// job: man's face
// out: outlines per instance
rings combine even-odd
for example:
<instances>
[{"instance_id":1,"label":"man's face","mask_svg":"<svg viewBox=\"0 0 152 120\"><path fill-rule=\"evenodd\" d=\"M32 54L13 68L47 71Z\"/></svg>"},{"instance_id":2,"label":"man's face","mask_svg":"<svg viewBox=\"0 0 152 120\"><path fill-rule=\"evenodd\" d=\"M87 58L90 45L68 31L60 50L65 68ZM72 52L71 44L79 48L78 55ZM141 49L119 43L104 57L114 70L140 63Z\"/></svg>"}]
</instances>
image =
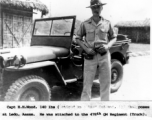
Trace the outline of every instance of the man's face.
<instances>
[{"instance_id":1,"label":"man's face","mask_svg":"<svg viewBox=\"0 0 152 120\"><path fill-rule=\"evenodd\" d=\"M91 8L93 16L100 16L101 12L103 8L102 6L95 6L91 7Z\"/></svg>"}]
</instances>

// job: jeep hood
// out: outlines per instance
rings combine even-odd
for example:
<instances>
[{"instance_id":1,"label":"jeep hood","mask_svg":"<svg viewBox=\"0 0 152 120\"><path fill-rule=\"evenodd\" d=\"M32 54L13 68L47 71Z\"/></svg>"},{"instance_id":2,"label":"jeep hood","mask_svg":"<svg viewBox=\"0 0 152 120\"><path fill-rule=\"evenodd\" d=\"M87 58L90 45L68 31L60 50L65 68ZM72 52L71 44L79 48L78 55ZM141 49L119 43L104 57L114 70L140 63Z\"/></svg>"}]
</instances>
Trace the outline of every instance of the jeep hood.
<instances>
[{"instance_id":1,"label":"jeep hood","mask_svg":"<svg viewBox=\"0 0 152 120\"><path fill-rule=\"evenodd\" d=\"M44 61L54 59L58 57L64 57L68 55L69 53L69 52L66 48L56 47L39 46L38 46L29 46L31 47L15 48L4 50L0 50L0 54L1 52L0 56L6 61L12 57L12 58L17 55L18 56L22 56L26 59L26 63L36 62L40 61Z\"/></svg>"}]
</instances>

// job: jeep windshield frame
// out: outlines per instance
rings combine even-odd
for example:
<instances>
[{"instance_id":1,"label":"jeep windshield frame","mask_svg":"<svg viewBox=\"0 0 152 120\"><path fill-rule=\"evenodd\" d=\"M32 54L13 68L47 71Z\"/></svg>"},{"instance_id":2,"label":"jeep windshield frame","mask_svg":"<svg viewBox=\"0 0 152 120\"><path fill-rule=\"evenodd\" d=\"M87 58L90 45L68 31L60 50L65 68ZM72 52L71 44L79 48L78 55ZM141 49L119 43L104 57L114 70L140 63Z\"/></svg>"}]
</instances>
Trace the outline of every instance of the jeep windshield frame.
<instances>
[{"instance_id":1,"label":"jeep windshield frame","mask_svg":"<svg viewBox=\"0 0 152 120\"><path fill-rule=\"evenodd\" d=\"M45 37L72 37L74 32L75 26L75 22L76 16L65 16L63 17L55 17L49 18L37 19L35 20L32 34L32 37L36 37L37 36L42 37L40 36Z\"/></svg>"},{"instance_id":2,"label":"jeep windshield frame","mask_svg":"<svg viewBox=\"0 0 152 120\"><path fill-rule=\"evenodd\" d=\"M32 35L31 42L30 46L41 46L56 47L60 47L65 48L69 50L70 50L73 37L75 26L76 16L65 16L61 17L54 17L50 18L36 19L33 26L33 30ZM41 34L36 34L34 33L38 31L34 29L37 27L41 33L41 30L42 31L46 31ZM59 34L55 34L51 31L56 30L55 33L57 32ZM37 23L42 23L37 25L36 25ZM43 26L46 29L42 29ZM57 29L57 30L55 29L56 27Z\"/></svg>"}]
</instances>

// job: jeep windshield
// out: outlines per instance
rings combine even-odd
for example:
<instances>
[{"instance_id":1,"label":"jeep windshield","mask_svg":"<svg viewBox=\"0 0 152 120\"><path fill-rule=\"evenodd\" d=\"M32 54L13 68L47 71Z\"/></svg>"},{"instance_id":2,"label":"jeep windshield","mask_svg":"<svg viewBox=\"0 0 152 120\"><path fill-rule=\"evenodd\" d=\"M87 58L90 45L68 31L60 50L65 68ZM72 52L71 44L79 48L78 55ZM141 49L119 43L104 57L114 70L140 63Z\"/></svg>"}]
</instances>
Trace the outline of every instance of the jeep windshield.
<instances>
[{"instance_id":1,"label":"jeep windshield","mask_svg":"<svg viewBox=\"0 0 152 120\"><path fill-rule=\"evenodd\" d=\"M71 36L72 28L74 19L70 17L61 17L63 18L59 17L61 18L48 19L44 19L36 20L35 22L33 34L35 36Z\"/></svg>"}]
</instances>

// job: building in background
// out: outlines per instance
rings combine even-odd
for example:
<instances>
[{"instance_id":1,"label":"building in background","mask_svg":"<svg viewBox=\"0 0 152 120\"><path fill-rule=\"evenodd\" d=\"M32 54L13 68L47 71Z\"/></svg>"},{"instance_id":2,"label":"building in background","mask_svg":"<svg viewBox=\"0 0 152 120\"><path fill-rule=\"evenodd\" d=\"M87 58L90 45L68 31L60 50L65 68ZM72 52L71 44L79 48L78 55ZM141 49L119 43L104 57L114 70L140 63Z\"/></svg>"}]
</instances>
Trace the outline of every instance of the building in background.
<instances>
[{"instance_id":1,"label":"building in background","mask_svg":"<svg viewBox=\"0 0 152 120\"><path fill-rule=\"evenodd\" d=\"M115 25L115 27L117 27L119 32L117 33L122 34L128 35L128 36L132 41L134 43L148 43L149 45L150 41L150 19L146 19L142 21L126 21L120 22Z\"/></svg>"},{"instance_id":2,"label":"building in background","mask_svg":"<svg viewBox=\"0 0 152 120\"><path fill-rule=\"evenodd\" d=\"M38 0L0 0L0 48L11 48L25 46L29 46L30 44L31 39L31 35L33 19L33 14L34 14L33 10L37 10L41 12L42 16L47 14L48 12L47 6L43 4Z\"/></svg>"}]
</instances>

